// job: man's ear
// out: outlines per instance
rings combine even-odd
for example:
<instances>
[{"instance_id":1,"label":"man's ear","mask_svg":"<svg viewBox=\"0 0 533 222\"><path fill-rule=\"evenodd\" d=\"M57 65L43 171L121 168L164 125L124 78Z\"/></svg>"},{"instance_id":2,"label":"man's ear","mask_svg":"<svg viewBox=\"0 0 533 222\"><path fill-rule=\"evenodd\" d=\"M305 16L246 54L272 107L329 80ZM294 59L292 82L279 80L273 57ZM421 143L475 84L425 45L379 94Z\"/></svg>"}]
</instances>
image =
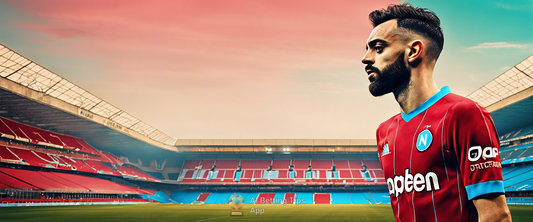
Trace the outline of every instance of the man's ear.
<instances>
[{"instance_id":1,"label":"man's ear","mask_svg":"<svg viewBox=\"0 0 533 222\"><path fill-rule=\"evenodd\" d=\"M414 40L408 44L407 53L408 64L411 66L416 67L421 63L423 55L424 44L423 43L421 40Z\"/></svg>"}]
</instances>

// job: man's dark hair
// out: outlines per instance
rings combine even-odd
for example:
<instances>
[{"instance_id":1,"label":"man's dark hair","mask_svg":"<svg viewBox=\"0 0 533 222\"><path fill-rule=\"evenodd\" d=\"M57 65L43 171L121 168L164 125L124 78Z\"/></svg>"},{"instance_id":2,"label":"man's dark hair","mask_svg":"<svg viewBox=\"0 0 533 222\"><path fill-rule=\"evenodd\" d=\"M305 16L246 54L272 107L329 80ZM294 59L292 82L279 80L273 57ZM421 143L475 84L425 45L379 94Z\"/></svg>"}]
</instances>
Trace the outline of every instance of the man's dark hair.
<instances>
[{"instance_id":1,"label":"man's dark hair","mask_svg":"<svg viewBox=\"0 0 533 222\"><path fill-rule=\"evenodd\" d=\"M440 26L440 20L435 13L427 9L413 7L407 4L402 4L398 5L391 5L386 9L376 10L370 13L369 17L373 27L375 27L385 22L393 19L397 19L397 25L398 29L403 29L409 32L422 36L430 41L427 50L429 56L435 59L438 58L443 48L444 38L442 30ZM403 41L405 42L409 40L409 36L404 35L406 34L396 33L401 36Z\"/></svg>"}]
</instances>

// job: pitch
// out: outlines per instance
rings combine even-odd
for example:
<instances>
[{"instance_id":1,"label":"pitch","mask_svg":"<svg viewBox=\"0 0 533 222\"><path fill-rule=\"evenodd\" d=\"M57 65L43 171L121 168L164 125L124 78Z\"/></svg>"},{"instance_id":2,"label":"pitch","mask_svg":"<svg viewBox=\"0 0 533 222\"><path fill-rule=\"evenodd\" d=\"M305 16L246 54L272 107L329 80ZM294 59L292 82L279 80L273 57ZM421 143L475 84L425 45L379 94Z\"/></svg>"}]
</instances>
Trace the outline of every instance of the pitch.
<instances>
[{"instance_id":1,"label":"pitch","mask_svg":"<svg viewBox=\"0 0 533 222\"><path fill-rule=\"evenodd\" d=\"M44 207L8 207L0 208L1 221L38 221L42 222L51 221L55 222L68 221L95 221L99 222L114 221L282 221L286 222L295 221L394 221L394 219L390 205L278 205L245 205L242 210L244 216L230 216L231 210L230 205L189 205L167 204L141 204L137 205L111 205ZM533 221L533 206L509 206L514 222L527 221Z\"/></svg>"}]
</instances>

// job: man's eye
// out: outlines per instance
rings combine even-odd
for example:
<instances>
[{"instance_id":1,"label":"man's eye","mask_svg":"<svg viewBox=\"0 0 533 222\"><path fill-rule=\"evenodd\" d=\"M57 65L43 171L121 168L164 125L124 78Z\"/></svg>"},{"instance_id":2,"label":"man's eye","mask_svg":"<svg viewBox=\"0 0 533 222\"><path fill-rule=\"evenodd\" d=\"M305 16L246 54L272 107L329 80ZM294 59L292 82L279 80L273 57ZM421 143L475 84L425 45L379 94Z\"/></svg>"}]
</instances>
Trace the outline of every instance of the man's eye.
<instances>
[{"instance_id":1,"label":"man's eye","mask_svg":"<svg viewBox=\"0 0 533 222\"><path fill-rule=\"evenodd\" d=\"M375 49L378 53L382 51L384 47L380 46L376 46L374 47Z\"/></svg>"}]
</instances>

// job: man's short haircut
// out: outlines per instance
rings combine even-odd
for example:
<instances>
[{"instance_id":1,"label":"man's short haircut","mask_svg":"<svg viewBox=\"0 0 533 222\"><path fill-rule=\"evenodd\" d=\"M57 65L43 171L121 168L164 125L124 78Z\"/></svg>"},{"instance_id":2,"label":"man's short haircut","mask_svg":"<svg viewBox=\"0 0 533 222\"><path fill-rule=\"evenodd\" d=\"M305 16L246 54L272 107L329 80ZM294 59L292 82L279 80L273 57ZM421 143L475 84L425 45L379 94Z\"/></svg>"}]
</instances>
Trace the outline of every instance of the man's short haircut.
<instances>
[{"instance_id":1,"label":"man's short haircut","mask_svg":"<svg viewBox=\"0 0 533 222\"><path fill-rule=\"evenodd\" d=\"M436 60L439 56L443 48L444 38L442 30L440 26L440 20L435 13L427 9L413 7L407 4L401 4L399 5L391 5L386 9L376 10L370 13L369 16L371 22L374 28L379 25L385 22L393 19L397 19L397 26L399 29L403 29L409 32L422 36L428 40L429 40L429 46L427 49L428 55ZM410 37L398 33L404 42L408 41Z\"/></svg>"}]
</instances>

